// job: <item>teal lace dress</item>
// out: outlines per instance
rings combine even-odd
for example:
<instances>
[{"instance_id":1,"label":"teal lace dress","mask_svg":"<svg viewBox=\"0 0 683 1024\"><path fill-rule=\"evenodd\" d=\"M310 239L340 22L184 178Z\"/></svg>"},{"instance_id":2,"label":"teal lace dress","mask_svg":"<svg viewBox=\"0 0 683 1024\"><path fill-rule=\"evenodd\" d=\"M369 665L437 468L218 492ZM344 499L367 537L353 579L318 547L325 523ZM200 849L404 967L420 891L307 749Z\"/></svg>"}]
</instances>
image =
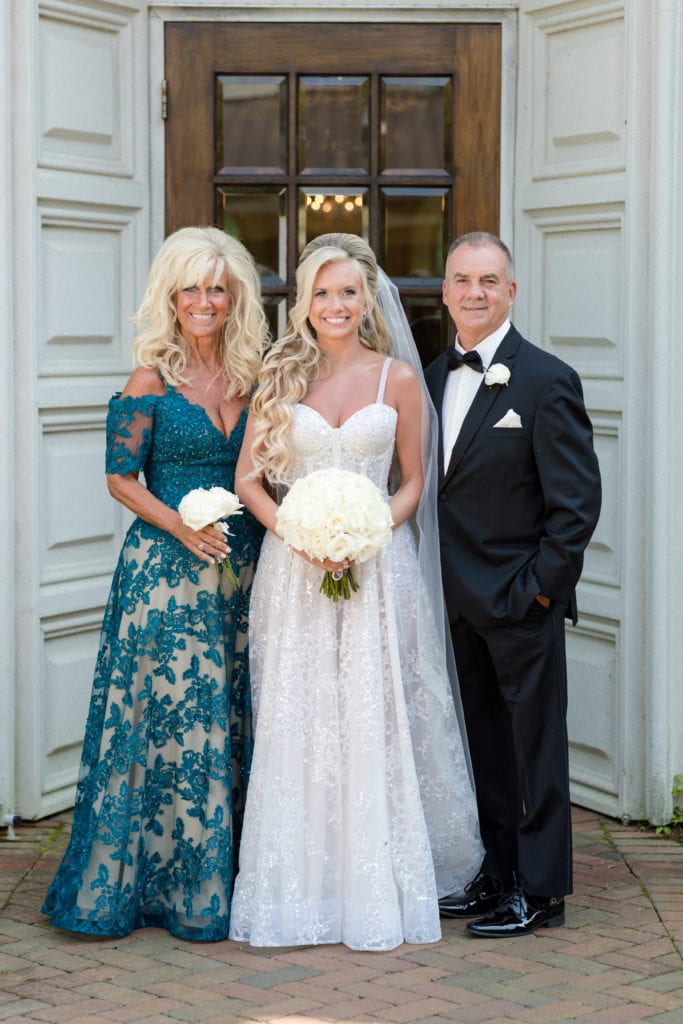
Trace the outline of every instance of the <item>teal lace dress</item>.
<instances>
[{"instance_id":1,"label":"teal lace dress","mask_svg":"<svg viewBox=\"0 0 683 1024\"><path fill-rule=\"evenodd\" d=\"M128 530L114 576L104 619L85 736L70 845L45 898L43 910L57 927L94 935L121 936L143 926L162 926L180 938L206 942L227 938L246 784L251 762L252 742L247 634L248 596L264 530L247 511L229 520L232 563L241 583L234 593L227 581L222 595L214 566L201 561L168 533L137 518ZM173 509L192 488L218 486L233 490L234 470L246 423L246 408L228 439L213 425L205 411L168 386L163 396L111 398L107 423L107 473L141 472L150 491Z\"/></svg>"}]
</instances>

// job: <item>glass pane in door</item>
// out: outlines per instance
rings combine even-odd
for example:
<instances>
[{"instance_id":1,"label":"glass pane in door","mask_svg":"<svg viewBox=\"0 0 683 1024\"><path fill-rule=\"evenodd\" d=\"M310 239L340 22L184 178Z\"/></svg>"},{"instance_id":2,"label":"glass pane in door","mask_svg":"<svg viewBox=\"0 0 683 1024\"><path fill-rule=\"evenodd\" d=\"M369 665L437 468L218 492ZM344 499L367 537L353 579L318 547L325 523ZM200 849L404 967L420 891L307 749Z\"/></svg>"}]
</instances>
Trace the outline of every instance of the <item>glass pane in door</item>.
<instances>
[{"instance_id":1,"label":"glass pane in door","mask_svg":"<svg viewBox=\"0 0 683 1024\"><path fill-rule=\"evenodd\" d=\"M418 171L433 174L450 174L452 161L450 140L451 100L451 77L384 77L381 81L380 111L382 149L381 168L383 173L414 173Z\"/></svg>"},{"instance_id":2,"label":"glass pane in door","mask_svg":"<svg viewBox=\"0 0 683 1024\"><path fill-rule=\"evenodd\" d=\"M329 171L366 174L369 170L369 78L339 75L335 76L301 76L298 85L299 142L299 171L304 174Z\"/></svg>"},{"instance_id":3,"label":"glass pane in door","mask_svg":"<svg viewBox=\"0 0 683 1024\"><path fill-rule=\"evenodd\" d=\"M284 281L287 275L286 260L286 191L283 187L253 186L219 186L217 190L216 223L225 231L242 241L256 261L261 277L266 280Z\"/></svg>"},{"instance_id":4,"label":"glass pane in door","mask_svg":"<svg viewBox=\"0 0 683 1024\"><path fill-rule=\"evenodd\" d=\"M330 232L350 232L368 239L368 221L367 190L363 188L346 190L342 193L313 188L299 189L299 220L298 245L300 250L313 238L320 234Z\"/></svg>"},{"instance_id":5,"label":"glass pane in door","mask_svg":"<svg viewBox=\"0 0 683 1024\"><path fill-rule=\"evenodd\" d=\"M287 99L286 80L284 76L222 76L216 78L215 132L216 144L216 169L218 174L228 174L232 172L269 173L286 170L286 103Z\"/></svg>"},{"instance_id":6,"label":"glass pane in door","mask_svg":"<svg viewBox=\"0 0 683 1024\"><path fill-rule=\"evenodd\" d=\"M420 279L431 284L439 283L443 275L443 266L448 190L435 188L387 188L382 190L382 211L385 270L392 277L406 279Z\"/></svg>"},{"instance_id":7,"label":"glass pane in door","mask_svg":"<svg viewBox=\"0 0 683 1024\"><path fill-rule=\"evenodd\" d=\"M424 368L443 350L444 342L447 332L447 312L440 297L432 297L410 296L402 295L402 302Z\"/></svg>"},{"instance_id":8,"label":"glass pane in door","mask_svg":"<svg viewBox=\"0 0 683 1024\"><path fill-rule=\"evenodd\" d=\"M285 331L287 320L287 304L286 299L276 296L263 296L263 306L269 328L271 340L273 341L282 335Z\"/></svg>"}]
</instances>

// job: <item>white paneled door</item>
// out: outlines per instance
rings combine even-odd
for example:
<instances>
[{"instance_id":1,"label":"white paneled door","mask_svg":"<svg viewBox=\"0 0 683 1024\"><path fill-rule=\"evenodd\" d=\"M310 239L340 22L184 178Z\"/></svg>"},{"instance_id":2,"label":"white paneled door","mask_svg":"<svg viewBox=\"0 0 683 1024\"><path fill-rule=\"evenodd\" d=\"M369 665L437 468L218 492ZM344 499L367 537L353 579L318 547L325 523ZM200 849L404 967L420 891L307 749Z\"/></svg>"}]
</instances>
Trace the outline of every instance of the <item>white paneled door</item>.
<instances>
[{"instance_id":1,"label":"white paneled door","mask_svg":"<svg viewBox=\"0 0 683 1024\"><path fill-rule=\"evenodd\" d=\"M22 816L38 817L69 805L73 797L104 603L126 523L121 510L108 496L104 475L105 420L108 399L130 373L131 318L140 297L148 256L148 151L147 5L141 0L80 0L78 4L53 0L45 3L15 4L17 36L27 57L18 71L15 118L35 125L35 131L17 135L18 203L15 208L20 302L14 374L21 401L16 410L17 471L15 489L17 551L23 552L16 568L16 749L13 799L0 792L0 803L11 801Z\"/></svg>"},{"instance_id":2,"label":"white paneled door","mask_svg":"<svg viewBox=\"0 0 683 1024\"><path fill-rule=\"evenodd\" d=\"M625 675L621 661L623 620L624 556L621 507L624 499L625 336L623 310L626 174L625 9L615 2L566 3L530 1L521 3L520 36L520 119L518 127L517 230L515 242L517 265L526 268L515 309L531 338L574 366L582 378L603 479L604 501L600 522L588 549L579 594L579 625L567 632L570 685L569 714L572 789L574 800L615 815L643 804L638 792L624 792Z\"/></svg>"}]
</instances>

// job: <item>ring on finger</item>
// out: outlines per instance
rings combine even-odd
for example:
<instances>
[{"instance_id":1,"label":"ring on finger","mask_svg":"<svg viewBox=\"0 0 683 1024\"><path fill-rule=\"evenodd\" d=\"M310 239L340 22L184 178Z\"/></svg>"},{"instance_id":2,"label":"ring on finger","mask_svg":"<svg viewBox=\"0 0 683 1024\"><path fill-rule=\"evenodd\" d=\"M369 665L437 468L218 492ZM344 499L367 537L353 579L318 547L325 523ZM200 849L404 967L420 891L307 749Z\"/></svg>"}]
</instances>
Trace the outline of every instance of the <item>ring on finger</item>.
<instances>
[{"instance_id":1,"label":"ring on finger","mask_svg":"<svg viewBox=\"0 0 683 1024\"><path fill-rule=\"evenodd\" d=\"M200 551L203 551L204 549L204 545L202 541L198 542L198 547Z\"/></svg>"}]
</instances>

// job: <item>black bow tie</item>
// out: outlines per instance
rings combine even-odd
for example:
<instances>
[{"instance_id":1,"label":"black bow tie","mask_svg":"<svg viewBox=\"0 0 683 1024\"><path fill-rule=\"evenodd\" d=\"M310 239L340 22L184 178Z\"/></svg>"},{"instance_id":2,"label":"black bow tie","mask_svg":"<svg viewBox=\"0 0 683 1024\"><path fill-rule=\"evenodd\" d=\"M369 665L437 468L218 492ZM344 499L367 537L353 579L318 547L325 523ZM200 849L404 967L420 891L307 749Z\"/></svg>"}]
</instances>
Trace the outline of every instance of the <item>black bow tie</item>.
<instances>
[{"instance_id":1,"label":"black bow tie","mask_svg":"<svg viewBox=\"0 0 683 1024\"><path fill-rule=\"evenodd\" d=\"M455 370L466 364L473 370L483 374L483 365L480 355L475 351L469 351L462 354L452 345L447 348L447 358L449 370Z\"/></svg>"}]
</instances>

